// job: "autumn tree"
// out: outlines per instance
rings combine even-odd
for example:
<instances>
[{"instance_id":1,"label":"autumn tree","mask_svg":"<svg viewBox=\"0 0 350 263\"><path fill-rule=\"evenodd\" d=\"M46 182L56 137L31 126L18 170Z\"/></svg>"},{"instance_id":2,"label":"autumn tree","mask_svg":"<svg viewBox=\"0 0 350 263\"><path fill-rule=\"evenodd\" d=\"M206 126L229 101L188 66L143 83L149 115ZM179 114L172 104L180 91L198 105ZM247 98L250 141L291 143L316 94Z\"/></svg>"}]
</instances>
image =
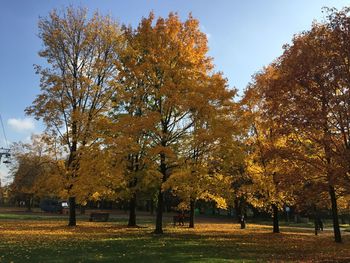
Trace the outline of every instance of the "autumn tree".
<instances>
[{"instance_id":1,"label":"autumn tree","mask_svg":"<svg viewBox=\"0 0 350 263\"><path fill-rule=\"evenodd\" d=\"M158 168L150 157L150 147L147 132L149 123L147 118L143 119L138 114L134 114L130 105L125 108L121 104L117 104L119 109L114 108L108 118L101 119L98 126L99 142L89 149L89 154L84 155L84 165L81 165L81 172L93 175L89 179L96 178L91 181L92 185L94 181L99 183L100 188L96 190L96 185L91 187L89 193L94 193L94 198L102 198L115 201L120 200L129 202L129 215L128 226L132 227L136 226L136 214L137 196L151 194L159 187L160 178ZM123 97L123 92L121 89L118 98ZM114 97L114 102L121 101Z\"/></svg>"},{"instance_id":2,"label":"autumn tree","mask_svg":"<svg viewBox=\"0 0 350 263\"><path fill-rule=\"evenodd\" d=\"M215 104L208 103L206 106L192 113L193 126L187 136L182 139L181 143L182 147L178 153L178 157L179 167L174 169L173 173L165 184L166 188L171 189L172 193L180 198L182 207L186 207L190 212L190 220L189 227L194 228L194 211L197 200L214 201L219 208L226 208L232 196L231 186L232 178L223 172L223 169L219 169L217 163L223 161L218 159L219 155L215 155L220 147L233 139L237 124L234 120L237 104L232 101L232 98L235 94L235 90L227 91L224 82L220 75L215 75L210 80L212 85L217 85L218 88L215 93L204 94L202 99L208 99L215 102Z\"/></svg>"},{"instance_id":3,"label":"autumn tree","mask_svg":"<svg viewBox=\"0 0 350 263\"><path fill-rule=\"evenodd\" d=\"M11 193L22 196L25 200L28 210L31 210L34 198L47 197L56 197L60 196L62 189L62 174L64 171L64 167L61 161L57 159L55 155L47 145L45 135L42 136L38 135L33 135L32 138L31 143L21 143L23 142L16 143L12 146L13 160L10 169L10 173L13 179L11 186Z\"/></svg>"},{"instance_id":4,"label":"autumn tree","mask_svg":"<svg viewBox=\"0 0 350 263\"><path fill-rule=\"evenodd\" d=\"M249 130L251 126L251 116L246 109L242 107L242 102L238 102L231 114L231 122L230 127L225 127L225 125L221 125L217 128L226 134L225 139L220 141L216 146L212 152L212 164L215 168L216 171L231 177L231 192L233 195L233 207L235 211L237 222L241 224L241 229L245 228L245 219L248 203L249 187L252 183L252 180L246 172L246 164L245 162L248 154L248 146L246 142L249 137Z\"/></svg>"},{"instance_id":5,"label":"autumn tree","mask_svg":"<svg viewBox=\"0 0 350 263\"><path fill-rule=\"evenodd\" d=\"M88 147L97 139L93 132L96 121L110 109L111 98L115 93L118 86L111 82L117 73L115 62L118 57L118 51L122 44L118 24L109 17L103 17L96 12L90 19L86 10L81 8L76 9L69 7L61 13L55 10L50 13L48 17L39 19L39 36L43 43L43 48L38 55L46 60L47 64L43 66L36 66L37 72L40 76L41 93L37 97L31 106L26 109L26 113L43 120L50 135L59 138L61 145L66 151L66 165L65 186L69 200L69 226L76 226L75 205L75 197L79 189L74 182L81 176L85 176L78 172L82 149Z\"/></svg>"},{"instance_id":6,"label":"autumn tree","mask_svg":"<svg viewBox=\"0 0 350 263\"><path fill-rule=\"evenodd\" d=\"M165 183L169 177L172 169L178 166L177 154L181 146L180 141L189 134L194 125L193 114L208 107L211 102L215 106L216 100L211 100L209 96L226 89L225 82L219 74L214 73L211 58L207 56L208 49L206 35L199 30L199 22L191 16L184 22L181 22L178 16L172 13L166 18L159 18L155 21L153 13L147 18L143 18L136 30L127 29L126 36L128 43L128 52L123 60L124 86L132 86L138 83L138 89L130 89L131 93L143 94L143 117L148 118L152 126L148 132L153 155L161 173L161 183ZM156 225L155 233L162 233L162 219L164 204L164 194L160 185L158 193Z\"/></svg>"},{"instance_id":7,"label":"autumn tree","mask_svg":"<svg viewBox=\"0 0 350 263\"><path fill-rule=\"evenodd\" d=\"M84 206L88 201L110 200L114 201L121 199L125 188L127 187L127 183L122 173L125 165L122 159L122 152L119 150L108 148L100 142L92 144L88 147L84 148L79 161L79 166L78 173L85 176L78 176L75 181L75 186L80 189L76 193L76 198L79 203Z\"/></svg>"},{"instance_id":8,"label":"autumn tree","mask_svg":"<svg viewBox=\"0 0 350 263\"><path fill-rule=\"evenodd\" d=\"M147 103L149 94L144 89L143 82L134 76L128 69L130 65L130 57L133 53L132 45L133 41L128 28L124 28L126 37L126 48L121 51L119 60L117 66L120 72L116 80L122 87L113 99L113 108L109 116L105 131L102 131L102 137L104 138L109 149L115 148L123 151L122 156L124 167L124 178L127 182L127 190L124 194L124 198L129 200L129 214L128 227L136 226L136 214L137 196L148 191L152 192L155 187L159 188L160 178L158 170L154 162L154 157L151 153L152 148L150 144L151 140L149 133L153 126L154 118L152 114L147 113Z\"/></svg>"},{"instance_id":9,"label":"autumn tree","mask_svg":"<svg viewBox=\"0 0 350 263\"><path fill-rule=\"evenodd\" d=\"M349 68L348 51L350 26L349 9L345 9L341 11L330 9L327 17L323 24L314 23L311 29L295 36L291 45L285 45L283 54L274 64L280 73L277 78L271 79L262 92L266 104L265 112L283 127L284 133L298 135L302 137L299 141L304 142L311 142L317 153L313 158L314 164L318 165L324 178L324 182L327 186L332 208L334 235L336 242L341 242L341 237L338 219L338 209L337 200L344 191L349 188L348 165L347 159L349 146L349 82L348 78Z\"/></svg>"},{"instance_id":10,"label":"autumn tree","mask_svg":"<svg viewBox=\"0 0 350 263\"><path fill-rule=\"evenodd\" d=\"M334 8L326 8L325 10L327 14L327 22L325 25L331 33L328 42L331 60L329 70L331 70L331 75L335 77L335 79L330 78L332 85L332 100L329 102L333 113L331 126L332 125L333 134L337 134L337 142L333 138L333 143L336 144L336 157L341 165L340 164L345 181L343 191L345 195L349 195L350 189L350 128L350 111L349 98L350 94L349 87L350 82L349 71L349 63L350 56L349 51L350 47L349 45L350 35L349 31L350 27L350 8L348 7L340 11Z\"/></svg>"},{"instance_id":11,"label":"autumn tree","mask_svg":"<svg viewBox=\"0 0 350 263\"><path fill-rule=\"evenodd\" d=\"M194 160L189 160L173 171L169 178L163 185L163 190L168 190L181 201L178 206L179 210L190 210L189 228L194 228L194 222L195 206L197 201L201 200L209 202L214 202L217 208L227 209L229 203L232 199L232 179L229 175L223 174L216 170L211 166L210 157L205 161Z\"/></svg>"},{"instance_id":12,"label":"autumn tree","mask_svg":"<svg viewBox=\"0 0 350 263\"><path fill-rule=\"evenodd\" d=\"M263 114L263 109L265 105L264 99L261 93L261 86L266 85L266 81L277 76L278 72L272 67L268 67L263 74L255 76L255 81L247 89L241 103L246 112L246 117L250 123L247 137L245 141L247 145L247 153L245 161L245 172L251 180L251 184L242 187L246 188L248 202L258 208L271 212L273 216L273 233L279 233L279 224L278 213L286 204L290 203L292 198L288 191L288 187L284 187L280 177L285 177L285 161L278 151L284 146L286 138L278 132L279 128L274 121Z\"/></svg>"}]
</instances>

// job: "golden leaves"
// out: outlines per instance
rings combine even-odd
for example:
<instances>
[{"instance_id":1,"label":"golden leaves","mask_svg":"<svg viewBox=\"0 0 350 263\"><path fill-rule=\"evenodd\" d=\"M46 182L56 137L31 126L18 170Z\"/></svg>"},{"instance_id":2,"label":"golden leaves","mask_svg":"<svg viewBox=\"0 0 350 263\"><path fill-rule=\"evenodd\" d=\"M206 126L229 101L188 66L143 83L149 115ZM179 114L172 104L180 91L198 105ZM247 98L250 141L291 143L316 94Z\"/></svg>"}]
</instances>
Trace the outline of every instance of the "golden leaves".
<instances>
[{"instance_id":1,"label":"golden leaves","mask_svg":"<svg viewBox=\"0 0 350 263\"><path fill-rule=\"evenodd\" d=\"M226 200L230 200L232 177L219 174L209 174L206 167L190 166L188 168L184 168L174 171L166 182L162 186L163 191L169 189L172 193L180 198L184 202L179 204L181 206L188 206L190 201L204 200L207 201L214 201L218 208L227 208L227 204Z\"/></svg>"}]
</instances>

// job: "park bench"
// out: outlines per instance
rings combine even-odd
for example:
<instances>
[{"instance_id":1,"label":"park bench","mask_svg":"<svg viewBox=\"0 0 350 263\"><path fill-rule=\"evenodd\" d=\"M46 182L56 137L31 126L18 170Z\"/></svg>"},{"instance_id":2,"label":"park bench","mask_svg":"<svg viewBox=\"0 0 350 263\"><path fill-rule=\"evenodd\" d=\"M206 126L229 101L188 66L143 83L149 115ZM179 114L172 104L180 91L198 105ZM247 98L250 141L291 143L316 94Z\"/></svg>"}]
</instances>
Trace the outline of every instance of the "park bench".
<instances>
[{"instance_id":1,"label":"park bench","mask_svg":"<svg viewBox=\"0 0 350 263\"><path fill-rule=\"evenodd\" d=\"M109 218L109 213L94 212L90 214L90 216L89 221L92 222L107 222Z\"/></svg>"},{"instance_id":2,"label":"park bench","mask_svg":"<svg viewBox=\"0 0 350 263\"><path fill-rule=\"evenodd\" d=\"M173 224L175 227L177 222L180 227L180 225L184 226L185 222L189 222L190 217L188 215L178 214L179 215L174 215L173 218Z\"/></svg>"}]
</instances>

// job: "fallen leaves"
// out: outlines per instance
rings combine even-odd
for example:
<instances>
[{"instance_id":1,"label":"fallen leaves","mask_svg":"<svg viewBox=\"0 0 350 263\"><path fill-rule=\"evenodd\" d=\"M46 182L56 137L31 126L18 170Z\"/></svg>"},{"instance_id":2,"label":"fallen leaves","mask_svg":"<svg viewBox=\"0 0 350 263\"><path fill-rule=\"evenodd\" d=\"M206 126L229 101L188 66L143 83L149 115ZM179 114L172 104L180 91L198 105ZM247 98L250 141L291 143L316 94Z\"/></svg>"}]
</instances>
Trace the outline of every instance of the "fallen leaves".
<instances>
[{"instance_id":1,"label":"fallen leaves","mask_svg":"<svg viewBox=\"0 0 350 263\"><path fill-rule=\"evenodd\" d=\"M307 262L336 260L341 261L350 260L349 234L344 234L344 244L335 244L333 240L331 231L324 231L318 236L314 236L312 229L308 230L297 228L282 228L283 234L271 234L271 226L249 224L247 229L241 230L238 224L224 223L198 223L195 229L167 227L164 235L160 236L151 235L151 228L129 229L117 223L110 222L102 224L91 222L79 222L78 227L66 227L65 222L55 221L43 221L17 220L15 221L0 221L0 262L16 262L20 259L30 262L64 262L65 256L74 257L75 262L97 261L101 262L108 261L118 258L133 261L141 259L159 260L166 260L174 255L185 262L189 260L227 261L236 260L253 261L259 259L263 261L300 261Z\"/></svg>"}]
</instances>

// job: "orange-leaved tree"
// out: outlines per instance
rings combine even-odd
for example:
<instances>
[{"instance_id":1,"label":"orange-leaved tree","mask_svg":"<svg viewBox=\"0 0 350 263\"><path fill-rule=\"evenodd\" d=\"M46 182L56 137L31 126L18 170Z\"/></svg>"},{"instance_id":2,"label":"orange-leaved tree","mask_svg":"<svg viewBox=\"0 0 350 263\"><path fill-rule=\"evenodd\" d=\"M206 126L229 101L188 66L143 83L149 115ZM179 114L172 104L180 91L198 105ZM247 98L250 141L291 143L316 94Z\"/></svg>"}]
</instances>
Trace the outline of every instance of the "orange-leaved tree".
<instances>
[{"instance_id":1,"label":"orange-leaved tree","mask_svg":"<svg viewBox=\"0 0 350 263\"><path fill-rule=\"evenodd\" d=\"M265 112L273 118L286 133L303 136L302 142L310 141L313 147L317 148L316 154L313 159L320 167L324 176L324 182L327 186L332 209L334 236L336 242L341 242L341 237L338 219L337 199L349 186L349 167L347 159L349 151L349 88L348 72L349 66L349 55L347 51L350 37L348 9L337 11L331 9L326 21L322 24L314 23L310 30L295 36L291 45L285 45L283 54L274 64L280 74L265 86L262 93L265 101Z\"/></svg>"},{"instance_id":2,"label":"orange-leaved tree","mask_svg":"<svg viewBox=\"0 0 350 263\"><path fill-rule=\"evenodd\" d=\"M179 16L171 12L167 18L159 18L155 21L153 13L147 18L143 18L136 30L126 29L127 49L125 56L121 59L123 63L122 68L123 75L119 79L124 87L135 87L131 89L123 89L131 95L136 93L142 104L142 118L147 118L152 125L148 127L147 134L152 154L161 174L161 183L165 183L169 177L172 170L179 165L178 159L182 141L192 130L194 126L193 114L218 103L214 96L212 101L211 96L218 92L226 92L226 85L221 75L213 72L212 59L207 55L208 49L206 35L199 30L199 22L191 16L184 22L181 22ZM160 184L158 192L156 226L155 233L163 233L162 222L164 203L164 194Z\"/></svg>"},{"instance_id":3,"label":"orange-leaved tree","mask_svg":"<svg viewBox=\"0 0 350 263\"><path fill-rule=\"evenodd\" d=\"M111 97L115 94L118 86L112 80L117 72L115 62L118 58L118 51L122 45L120 30L118 24L109 17L104 17L96 13L88 20L86 10L81 8L76 9L69 7L61 13L55 10L50 13L48 17L39 19L39 36L43 43L43 48L38 55L46 60L47 64L36 67L40 80L41 92L30 107L26 109L26 113L43 120L49 133L54 137L58 137L63 148L66 152L66 170L65 183L67 194L69 198L69 226L76 226L75 205L75 197L79 187L74 186L77 178L84 175L79 173L80 149L88 147L98 139L94 133L94 126L99 117L104 115L110 108Z\"/></svg>"},{"instance_id":4,"label":"orange-leaved tree","mask_svg":"<svg viewBox=\"0 0 350 263\"><path fill-rule=\"evenodd\" d=\"M265 101L261 90L267 84L269 80L278 76L277 70L271 66L261 73L255 76L254 83L250 85L246 91L241 103L246 113L246 117L249 124L245 141L246 145L245 172L251 180L251 184L242 186L247 194L247 201L258 208L273 212L273 233L279 233L279 225L278 212L287 204L291 204L292 196L285 183L280 179L286 176L284 167L287 162L279 152L285 146L286 137L280 134L278 124L274 122L272 118L264 114Z\"/></svg>"}]
</instances>

